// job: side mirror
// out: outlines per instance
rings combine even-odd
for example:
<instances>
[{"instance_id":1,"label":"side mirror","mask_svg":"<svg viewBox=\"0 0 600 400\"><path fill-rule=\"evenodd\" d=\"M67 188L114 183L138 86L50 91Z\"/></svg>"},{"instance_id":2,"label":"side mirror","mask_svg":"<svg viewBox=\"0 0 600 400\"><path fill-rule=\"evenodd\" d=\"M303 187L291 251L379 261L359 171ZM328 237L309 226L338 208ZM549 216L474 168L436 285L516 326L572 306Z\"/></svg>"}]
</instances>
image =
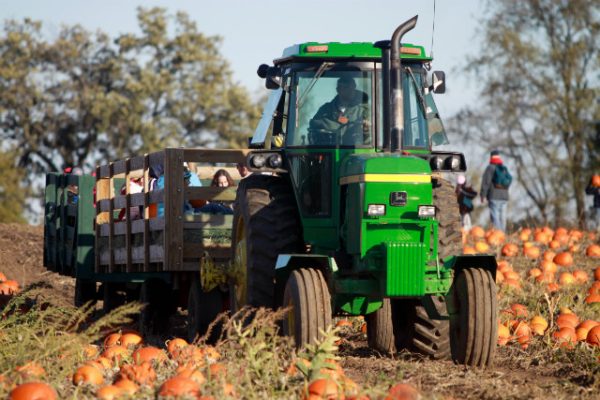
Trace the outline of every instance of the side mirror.
<instances>
[{"instance_id":1,"label":"side mirror","mask_svg":"<svg viewBox=\"0 0 600 400\"><path fill-rule=\"evenodd\" d=\"M266 78L265 85L267 89L278 89L281 87L282 83L282 73L280 68L276 67L269 67Z\"/></svg>"},{"instance_id":2,"label":"side mirror","mask_svg":"<svg viewBox=\"0 0 600 400\"><path fill-rule=\"evenodd\" d=\"M430 92L431 91L434 93L438 93L440 94L445 93L445 73L442 71L433 71L432 76L432 84L430 88Z\"/></svg>"}]
</instances>

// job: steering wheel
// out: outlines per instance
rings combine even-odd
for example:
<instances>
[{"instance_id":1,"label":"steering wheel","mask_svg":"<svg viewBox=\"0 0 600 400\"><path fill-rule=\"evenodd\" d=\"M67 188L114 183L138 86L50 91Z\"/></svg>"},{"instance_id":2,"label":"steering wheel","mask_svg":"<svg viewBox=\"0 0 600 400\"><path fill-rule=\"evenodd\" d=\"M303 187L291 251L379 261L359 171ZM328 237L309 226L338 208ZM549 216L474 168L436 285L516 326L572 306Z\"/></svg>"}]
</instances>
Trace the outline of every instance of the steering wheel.
<instances>
[{"instance_id":1,"label":"steering wheel","mask_svg":"<svg viewBox=\"0 0 600 400\"><path fill-rule=\"evenodd\" d=\"M337 140L339 136L338 132L334 132L323 129L310 129L308 133L308 139L309 145L319 145L334 146L337 144Z\"/></svg>"}]
</instances>

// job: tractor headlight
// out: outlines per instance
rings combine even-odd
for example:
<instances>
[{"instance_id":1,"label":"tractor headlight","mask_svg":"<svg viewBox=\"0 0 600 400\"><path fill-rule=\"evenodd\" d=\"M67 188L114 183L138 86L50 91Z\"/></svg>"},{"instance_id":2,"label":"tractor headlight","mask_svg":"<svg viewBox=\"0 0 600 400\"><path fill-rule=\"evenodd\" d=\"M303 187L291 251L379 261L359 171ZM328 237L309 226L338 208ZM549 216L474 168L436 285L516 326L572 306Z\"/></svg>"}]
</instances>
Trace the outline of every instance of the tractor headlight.
<instances>
[{"instance_id":1,"label":"tractor headlight","mask_svg":"<svg viewBox=\"0 0 600 400\"><path fill-rule=\"evenodd\" d=\"M443 158L438 156L435 156L430 159L430 166L432 170L442 170L444 165L444 160Z\"/></svg>"},{"instance_id":2,"label":"tractor headlight","mask_svg":"<svg viewBox=\"0 0 600 400\"><path fill-rule=\"evenodd\" d=\"M281 167L282 163L282 156L279 154L271 154L268 159L268 163L271 168L277 168Z\"/></svg>"},{"instance_id":3,"label":"tractor headlight","mask_svg":"<svg viewBox=\"0 0 600 400\"><path fill-rule=\"evenodd\" d=\"M461 165L461 161L459 156L453 155L446 160L448 169L455 171L459 170Z\"/></svg>"},{"instance_id":4,"label":"tractor headlight","mask_svg":"<svg viewBox=\"0 0 600 400\"><path fill-rule=\"evenodd\" d=\"M423 205L422 205L418 207L418 216L421 218L434 218L436 215L436 210L435 206Z\"/></svg>"},{"instance_id":5,"label":"tractor headlight","mask_svg":"<svg viewBox=\"0 0 600 400\"><path fill-rule=\"evenodd\" d=\"M255 154L251 159L251 165L256 168L260 168L264 167L266 162L266 158L264 155L260 154Z\"/></svg>"},{"instance_id":6,"label":"tractor headlight","mask_svg":"<svg viewBox=\"0 0 600 400\"><path fill-rule=\"evenodd\" d=\"M368 207L367 214L370 216L381 216L385 215L386 211L385 209L385 205L381 204L369 204Z\"/></svg>"}]
</instances>

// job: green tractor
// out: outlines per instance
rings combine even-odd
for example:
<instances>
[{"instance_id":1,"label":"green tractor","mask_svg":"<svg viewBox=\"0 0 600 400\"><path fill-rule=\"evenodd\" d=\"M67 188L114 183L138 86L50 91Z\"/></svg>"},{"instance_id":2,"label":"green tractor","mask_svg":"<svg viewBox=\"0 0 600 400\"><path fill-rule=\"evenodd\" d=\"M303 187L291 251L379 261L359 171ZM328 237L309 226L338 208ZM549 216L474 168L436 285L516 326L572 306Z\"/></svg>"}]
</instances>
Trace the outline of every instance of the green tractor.
<instances>
[{"instance_id":1,"label":"green tractor","mask_svg":"<svg viewBox=\"0 0 600 400\"><path fill-rule=\"evenodd\" d=\"M247 165L253 173L241 181L237 191L233 229L230 303L234 311L246 305L257 307L290 307L283 324L284 333L293 337L298 347L319 340L335 315L366 316L369 345L383 353L406 349L437 359L453 358L458 363L485 367L493 362L497 336L496 261L493 256L462 256L460 215L453 187L441 174L463 172L467 167L462 153L432 151L432 146L448 143L432 94L445 92L443 72L428 73L432 59L426 55L423 47L401 43L402 36L416 25L417 16L397 27L391 39L375 43L306 43L289 47L272 66L260 65L258 73L271 91L262 118L249 144L253 151L247 156Z\"/></svg>"}]
</instances>

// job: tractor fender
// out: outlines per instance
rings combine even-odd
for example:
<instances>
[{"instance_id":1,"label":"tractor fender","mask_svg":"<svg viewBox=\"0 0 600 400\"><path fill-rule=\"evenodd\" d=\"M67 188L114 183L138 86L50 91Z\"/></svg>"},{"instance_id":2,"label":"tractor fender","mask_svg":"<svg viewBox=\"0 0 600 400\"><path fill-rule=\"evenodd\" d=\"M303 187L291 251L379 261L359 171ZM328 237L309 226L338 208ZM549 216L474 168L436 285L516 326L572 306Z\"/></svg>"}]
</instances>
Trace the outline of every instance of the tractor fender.
<instances>
[{"instance_id":1,"label":"tractor fender","mask_svg":"<svg viewBox=\"0 0 600 400\"><path fill-rule=\"evenodd\" d=\"M332 275L339 270L334 258L326 255L308 254L280 254L277 258L275 269L275 276L278 285L285 285L292 271L302 268L314 268L321 271L329 285L330 284Z\"/></svg>"},{"instance_id":2,"label":"tractor fender","mask_svg":"<svg viewBox=\"0 0 600 400\"><path fill-rule=\"evenodd\" d=\"M458 276L461 271L466 268L473 267L482 268L490 272L495 282L496 277L497 263L496 259L494 255L460 255L452 257L445 264L450 267L454 270L454 277Z\"/></svg>"}]
</instances>

